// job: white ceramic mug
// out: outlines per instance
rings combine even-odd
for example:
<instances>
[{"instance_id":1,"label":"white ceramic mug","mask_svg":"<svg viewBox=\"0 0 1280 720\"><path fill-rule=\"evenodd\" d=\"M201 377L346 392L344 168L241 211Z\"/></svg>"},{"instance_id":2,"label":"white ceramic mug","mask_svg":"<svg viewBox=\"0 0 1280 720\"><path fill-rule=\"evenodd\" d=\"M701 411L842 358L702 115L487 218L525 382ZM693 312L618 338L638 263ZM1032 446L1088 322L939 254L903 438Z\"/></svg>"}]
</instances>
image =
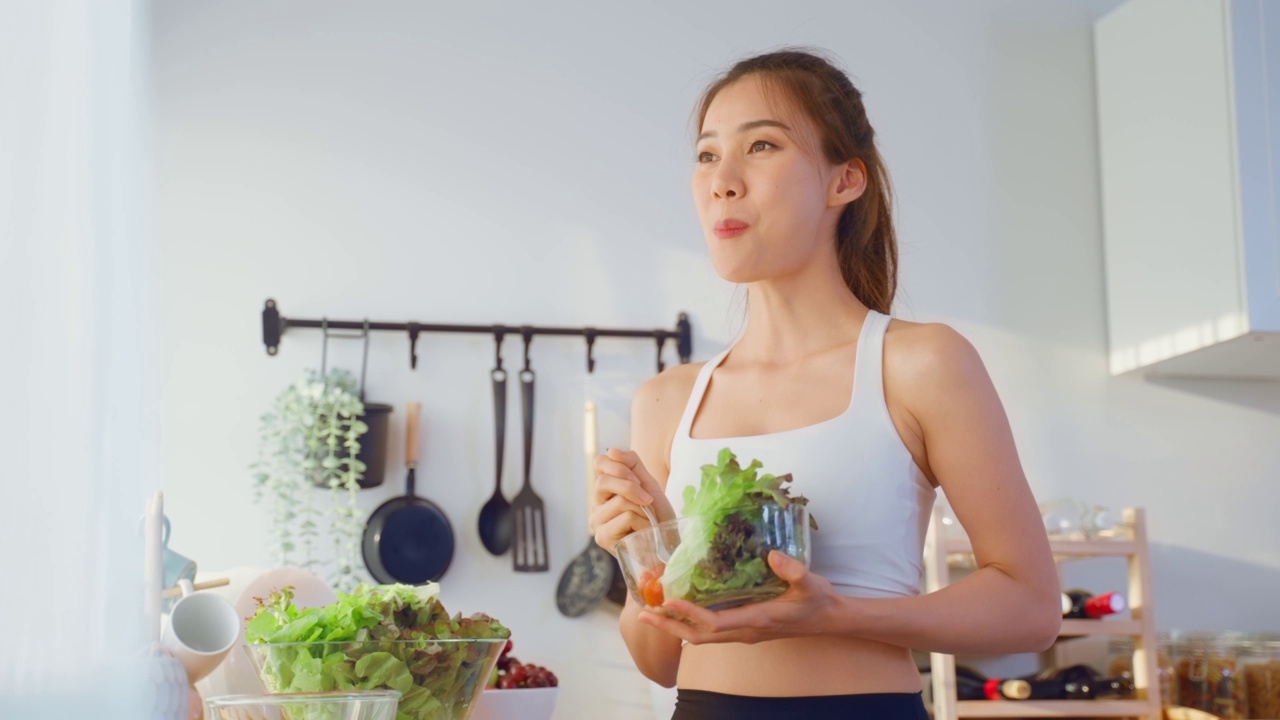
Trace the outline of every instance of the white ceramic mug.
<instances>
[{"instance_id":1,"label":"white ceramic mug","mask_svg":"<svg viewBox=\"0 0 1280 720\"><path fill-rule=\"evenodd\" d=\"M227 600L217 595L205 592L195 592L190 581L182 578L178 583L184 596L175 603L164 624L162 645L181 662L187 673L189 682L193 684L207 675L219 665L239 639L241 624L236 610Z\"/></svg>"}]
</instances>

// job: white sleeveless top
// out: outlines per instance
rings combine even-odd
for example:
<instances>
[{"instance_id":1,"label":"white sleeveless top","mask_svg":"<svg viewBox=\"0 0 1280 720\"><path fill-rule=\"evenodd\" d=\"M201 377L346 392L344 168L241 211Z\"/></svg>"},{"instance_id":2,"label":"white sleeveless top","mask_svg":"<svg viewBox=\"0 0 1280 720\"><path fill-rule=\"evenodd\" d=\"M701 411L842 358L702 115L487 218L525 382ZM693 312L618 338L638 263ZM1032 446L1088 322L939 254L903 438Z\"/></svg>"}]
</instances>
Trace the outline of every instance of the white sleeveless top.
<instances>
[{"instance_id":1,"label":"white sleeveless top","mask_svg":"<svg viewBox=\"0 0 1280 720\"><path fill-rule=\"evenodd\" d=\"M755 458L763 464L762 472L793 475L792 492L809 498L808 507L821 529L811 534L811 571L829 580L841 595L861 597L898 597L919 594L924 538L936 493L903 443L886 408L882 370L884 334L891 318L871 309L865 321L856 346L853 390L850 405L840 416L816 424L765 435L723 438L691 438L690 429L713 373L732 348L726 349L706 363L698 376L671 447L670 470L666 492L678 514L682 509L684 487L700 483L702 465L715 463L720 448L730 447L743 466Z\"/></svg>"}]
</instances>

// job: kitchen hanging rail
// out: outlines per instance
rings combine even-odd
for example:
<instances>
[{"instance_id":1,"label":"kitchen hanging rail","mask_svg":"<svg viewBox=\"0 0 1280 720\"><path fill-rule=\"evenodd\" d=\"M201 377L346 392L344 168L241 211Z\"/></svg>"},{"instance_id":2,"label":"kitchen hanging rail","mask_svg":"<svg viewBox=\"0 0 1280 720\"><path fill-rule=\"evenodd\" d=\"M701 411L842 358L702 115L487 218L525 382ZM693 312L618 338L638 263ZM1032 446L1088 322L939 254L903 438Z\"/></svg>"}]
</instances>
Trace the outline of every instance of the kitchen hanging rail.
<instances>
[{"instance_id":1,"label":"kitchen hanging rail","mask_svg":"<svg viewBox=\"0 0 1280 720\"><path fill-rule=\"evenodd\" d=\"M471 325L416 322L385 322L287 318L281 315L275 299L267 299L262 312L263 341L268 355L278 354L281 338L289 328L307 328L337 330L407 332L410 342L410 367L416 369L417 359L416 347L419 333L427 332L489 334L500 340L506 335L521 335L527 344L536 335L575 336L584 338L587 344L587 366L589 372L594 370L595 362L593 353L595 340L602 337L650 339L656 343L658 372L666 367L661 355L667 340L674 340L681 363L689 362L692 355L692 339L691 326L686 313L680 313L675 330L656 329L652 330L599 328L591 327L557 327L493 325Z\"/></svg>"}]
</instances>

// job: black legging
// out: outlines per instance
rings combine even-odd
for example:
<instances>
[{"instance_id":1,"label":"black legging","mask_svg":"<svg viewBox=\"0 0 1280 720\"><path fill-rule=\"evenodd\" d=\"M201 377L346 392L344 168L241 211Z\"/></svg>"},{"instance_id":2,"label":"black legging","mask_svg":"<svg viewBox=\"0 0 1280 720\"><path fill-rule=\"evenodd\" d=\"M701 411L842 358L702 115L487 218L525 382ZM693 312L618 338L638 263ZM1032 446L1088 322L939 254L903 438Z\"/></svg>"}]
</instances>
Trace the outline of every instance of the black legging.
<instances>
[{"instance_id":1,"label":"black legging","mask_svg":"<svg viewBox=\"0 0 1280 720\"><path fill-rule=\"evenodd\" d=\"M673 720L929 720L921 693L880 693L826 696L788 697L756 697L733 695L704 691L679 689Z\"/></svg>"}]
</instances>

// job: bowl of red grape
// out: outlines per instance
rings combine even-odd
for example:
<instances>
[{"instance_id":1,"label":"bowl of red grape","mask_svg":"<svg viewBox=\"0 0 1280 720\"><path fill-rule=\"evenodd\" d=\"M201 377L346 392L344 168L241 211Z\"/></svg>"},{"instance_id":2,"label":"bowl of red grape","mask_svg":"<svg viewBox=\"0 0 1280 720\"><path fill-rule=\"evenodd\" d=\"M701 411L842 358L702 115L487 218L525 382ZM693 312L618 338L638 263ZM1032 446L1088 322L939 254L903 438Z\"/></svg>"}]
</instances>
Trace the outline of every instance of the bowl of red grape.
<instances>
[{"instance_id":1,"label":"bowl of red grape","mask_svg":"<svg viewBox=\"0 0 1280 720\"><path fill-rule=\"evenodd\" d=\"M486 687L474 705L470 720L549 720L554 710L559 690L559 681L556 675L545 667L531 663L523 663L511 654L513 644L508 640Z\"/></svg>"}]
</instances>

